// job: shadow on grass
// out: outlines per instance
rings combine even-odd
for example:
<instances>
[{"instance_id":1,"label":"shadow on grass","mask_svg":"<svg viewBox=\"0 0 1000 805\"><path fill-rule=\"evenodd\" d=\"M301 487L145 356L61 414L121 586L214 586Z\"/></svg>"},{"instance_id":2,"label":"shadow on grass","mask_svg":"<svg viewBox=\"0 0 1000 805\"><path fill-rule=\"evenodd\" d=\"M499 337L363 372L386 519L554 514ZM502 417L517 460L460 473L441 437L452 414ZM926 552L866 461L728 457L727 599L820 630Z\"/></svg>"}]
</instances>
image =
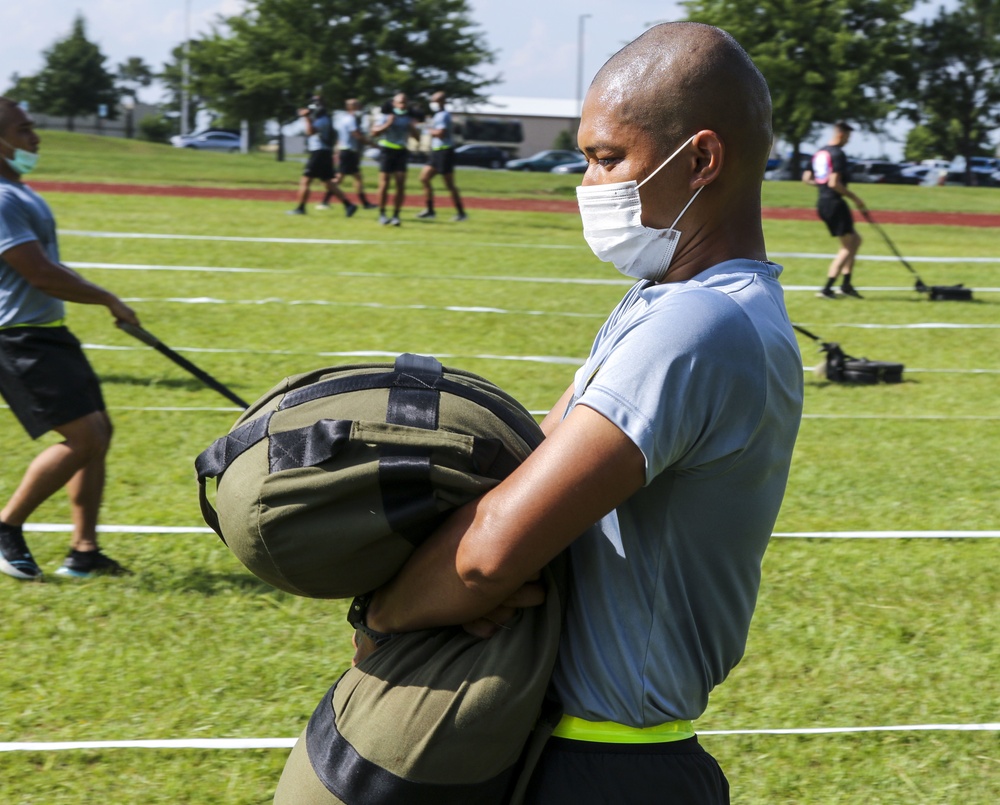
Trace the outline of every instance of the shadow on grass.
<instances>
[{"instance_id":1,"label":"shadow on grass","mask_svg":"<svg viewBox=\"0 0 1000 805\"><path fill-rule=\"evenodd\" d=\"M198 594L207 597L235 594L245 596L282 594L273 587L248 573L230 572L216 572L195 568L188 568L168 576L145 576L142 586L151 591L160 592L177 592Z\"/></svg>"},{"instance_id":2,"label":"shadow on grass","mask_svg":"<svg viewBox=\"0 0 1000 805\"><path fill-rule=\"evenodd\" d=\"M151 378L147 376L142 377L116 374L117 375L103 375L99 378L102 384L154 388L179 389L189 391L205 390L210 391L202 382L194 378Z\"/></svg>"}]
</instances>

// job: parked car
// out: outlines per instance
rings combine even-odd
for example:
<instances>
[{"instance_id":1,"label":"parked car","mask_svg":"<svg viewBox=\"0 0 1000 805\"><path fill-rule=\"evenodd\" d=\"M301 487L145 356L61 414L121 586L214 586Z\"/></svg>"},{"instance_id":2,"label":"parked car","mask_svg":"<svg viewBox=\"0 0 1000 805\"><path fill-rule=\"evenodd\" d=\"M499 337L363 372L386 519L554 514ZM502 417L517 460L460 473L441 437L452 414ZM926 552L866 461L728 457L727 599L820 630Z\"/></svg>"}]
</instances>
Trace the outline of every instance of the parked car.
<instances>
[{"instance_id":1,"label":"parked car","mask_svg":"<svg viewBox=\"0 0 1000 805\"><path fill-rule=\"evenodd\" d=\"M505 167L509 170L524 171L549 172L556 166L573 162L579 162L582 156L579 152L564 150L545 150L526 158L511 160L507 162Z\"/></svg>"},{"instance_id":2,"label":"parked car","mask_svg":"<svg viewBox=\"0 0 1000 805\"><path fill-rule=\"evenodd\" d=\"M494 146L473 144L467 144L455 148L454 156L456 165L473 166L495 169L503 168L508 159L507 153L502 149Z\"/></svg>"},{"instance_id":3,"label":"parked car","mask_svg":"<svg viewBox=\"0 0 1000 805\"><path fill-rule=\"evenodd\" d=\"M918 182L910 181L901 175L903 168L900 164L889 161L877 160L863 160L850 163L849 171L850 182L861 183L904 184L908 183L913 184Z\"/></svg>"},{"instance_id":4,"label":"parked car","mask_svg":"<svg viewBox=\"0 0 1000 805\"><path fill-rule=\"evenodd\" d=\"M931 165L923 164L902 167L899 174L903 184L921 184L928 180L928 176L933 173L935 176L940 169Z\"/></svg>"},{"instance_id":5,"label":"parked car","mask_svg":"<svg viewBox=\"0 0 1000 805\"><path fill-rule=\"evenodd\" d=\"M580 174L585 173L589 164L588 160L584 160L577 162L572 162L559 165L551 169L551 173L564 174Z\"/></svg>"},{"instance_id":6,"label":"parked car","mask_svg":"<svg viewBox=\"0 0 1000 805\"><path fill-rule=\"evenodd\" d=\"M969 158L968 167L971 174L971 181L974 186L994 186L998 183L993 178L994 173L1000 171L1000 159L983 156L974 156ZM965 184L967 180L966 159L962 156L956 156L951 162L946 175L946 182L950 184Z\"/></svg>"},{"instance_id":7,"label":"parked car","mask_svg":"<svg viewBox=\"0 0 1000 805\"><path fill-rule=\"evenodd\" d=\"M781 159L777 167L766 170L764 177L766 180L799 181L806 170L811 170L811 166L812 154L800 153L798 167L794 165L790 154L786 157ZM772 160L768 160L768 165L773 164Z\"/></svg>"},{"instance_id":8,"label":"parked car","mask_svg":"<svg viewBox=\"0 0 1000 805\"><path fill-rule=\"evenodd\" d=\"M239 134L231 131L223 130L207 130L184 136L176 136L171 139L171 143L176 147L227 152L232 153L240 151L241 145L241 138Z\"/></svg>"}]
</instances>

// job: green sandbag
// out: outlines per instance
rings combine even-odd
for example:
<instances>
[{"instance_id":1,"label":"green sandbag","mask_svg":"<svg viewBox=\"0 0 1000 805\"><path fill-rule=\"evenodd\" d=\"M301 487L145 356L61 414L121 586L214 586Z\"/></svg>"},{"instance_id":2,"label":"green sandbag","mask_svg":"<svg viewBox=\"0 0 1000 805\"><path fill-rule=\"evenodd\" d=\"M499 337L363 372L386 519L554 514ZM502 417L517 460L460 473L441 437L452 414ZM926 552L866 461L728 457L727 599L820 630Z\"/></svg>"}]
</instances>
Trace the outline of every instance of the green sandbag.
<instances>
[{"instance_id":1,"label":"green sandbag","mask_svg":"<svg viewBox=\"0 0 1000 805\"><path fill-rule=\"evenodd\" d=\"M346 598L366 594L392 578L416 546L455 508L485 493L513 471L543 439L537 423L521 405L490 382L423 356L403 355L392 365L380 364L331 368L286 379L251 406L228 433L203 452L196 462L204 516L249 571L280 589L309 597ZM541 711L558 644L565 599L565 566L561 556L542 572L548 595L544 605L523 610L493 638L480 641L456 627L399 635L342 676L322 700L288 760L274 801L280 805L454 805L506 803L519 769L519 758ZM218 478L214 510L208 502L206 481Z\"/></svg>"}]
</instances>

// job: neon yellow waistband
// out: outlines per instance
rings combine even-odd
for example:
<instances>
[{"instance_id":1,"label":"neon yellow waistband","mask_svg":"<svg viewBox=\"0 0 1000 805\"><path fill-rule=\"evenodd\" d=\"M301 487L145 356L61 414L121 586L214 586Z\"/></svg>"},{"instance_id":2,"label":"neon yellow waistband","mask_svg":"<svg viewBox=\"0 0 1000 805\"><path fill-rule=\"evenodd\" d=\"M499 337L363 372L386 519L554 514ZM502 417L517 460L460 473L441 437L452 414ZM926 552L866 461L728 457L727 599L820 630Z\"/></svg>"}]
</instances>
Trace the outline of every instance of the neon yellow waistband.
<instances>
[{"instance_id":1,"label":"neon yellow waistband","mask_svg":"<svg viewBox=\"0 0 1000 805\"><path fill-rule=\"evenodd\" d=\"M39 323L22 323L4 326L5 327L0 327L0 330L6 330L27 327L60 327L65 326L65 318L61 318L51 322Z\"/></svg>"},{"instance_id":2,"label":"neon yellow waistband","mask_svg":"<svg viewBox=\"0 0 1000 805\"><path fill-rule=\"evenodd\" d=\"M635 728L613 722L594 722L567 715L563 715L552 735L560 738L601 743L630 744L645 744L670 742L688 739L695 735L692 721L680 720L645 728Z\"/></svg>"},{"instance_id":3,"label":"neon yellow waistband","mask_svg":"<svg viewBox=\"0 0 1000 805\"><path fill-rule=\"evenodd\" d=\"M378 143L379 146L385 147L394 150L404 150L406 146L383 139L380 139Z\"/></svg>"}]
</instances>

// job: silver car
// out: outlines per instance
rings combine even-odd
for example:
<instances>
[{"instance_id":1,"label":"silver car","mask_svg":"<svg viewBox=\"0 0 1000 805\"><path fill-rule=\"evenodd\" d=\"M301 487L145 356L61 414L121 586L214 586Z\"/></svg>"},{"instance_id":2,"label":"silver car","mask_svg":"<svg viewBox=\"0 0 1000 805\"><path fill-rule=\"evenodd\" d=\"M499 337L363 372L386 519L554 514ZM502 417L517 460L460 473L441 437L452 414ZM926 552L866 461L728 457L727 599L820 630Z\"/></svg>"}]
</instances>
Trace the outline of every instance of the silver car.
<instances>
[{"instance_id":1,"label":"silver car","mask_svg":"<svg viewBox=\"0 0 1000 805\"><path fill-rule=\"evenodd\" d=\"M216 130L199 132L184 136L176 136L171 139L171 143L176 147L235 153L241 151L241 138L237 133Z\"/></svg>"}]
</instances>

